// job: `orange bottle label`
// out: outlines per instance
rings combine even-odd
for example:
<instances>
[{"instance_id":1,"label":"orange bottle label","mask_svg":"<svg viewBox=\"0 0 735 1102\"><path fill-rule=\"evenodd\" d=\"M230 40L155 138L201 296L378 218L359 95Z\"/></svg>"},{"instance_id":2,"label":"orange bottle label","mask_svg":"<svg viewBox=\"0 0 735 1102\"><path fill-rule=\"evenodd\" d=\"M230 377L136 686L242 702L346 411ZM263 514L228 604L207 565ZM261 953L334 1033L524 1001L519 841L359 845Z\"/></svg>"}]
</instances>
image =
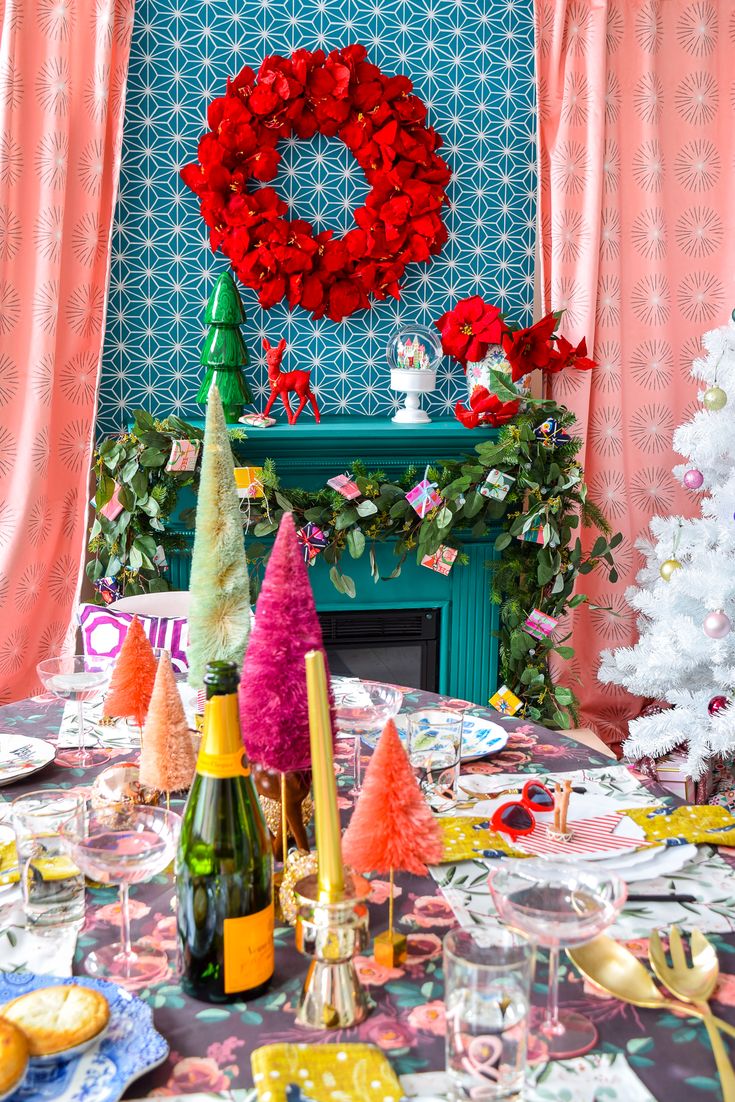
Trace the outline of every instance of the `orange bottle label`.
<instances>
[{"instance_id":1,"label":"orange bottle label","mask_svg":"<svg viewBox=\"0 0 735 1102\"><path fill-rule=\"evenodd\" d=\"M254 988L270 979L274 970L274 906L272 902L268 907L254 914L224 920L224 988L226 995Z\"/></svg>"},{"instance_id":2,"label":"orange bottle label","mask_svg":"<svg viewBox=\"0 0 735 1102\"><path fill-rule=\"evenodd\" d=\"M251 772L245 749L241 747L240 749L230 753L224 753L210 754L200 749L196 769L200 775L223 779L239 776L249 776Z\"/></svg>"}]
</instances>

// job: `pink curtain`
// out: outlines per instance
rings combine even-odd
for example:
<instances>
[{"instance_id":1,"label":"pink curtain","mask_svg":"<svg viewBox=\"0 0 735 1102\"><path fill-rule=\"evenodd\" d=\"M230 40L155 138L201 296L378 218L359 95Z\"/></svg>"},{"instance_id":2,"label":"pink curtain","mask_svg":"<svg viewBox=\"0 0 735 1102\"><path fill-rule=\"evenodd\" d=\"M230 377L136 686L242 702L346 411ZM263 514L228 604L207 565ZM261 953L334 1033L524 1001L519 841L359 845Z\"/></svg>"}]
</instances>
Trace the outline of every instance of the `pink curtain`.
<instances>
[{"instance_id":1,"label":"pink curtain","mask_svg":"<svg viewBox=\"0 0 735 1102\"><path fill-rule=\"evenodd\" d=\"M109 272L111 225L117 190L125 92L134 0L0 0L0 703L25 696L37 686L35 663L67 646L78 593L86 526L89 474Z\"/></svg>"},{"instance_id":2,"label":"pink curtain","mask_svg":"<svg viewBox=\"0 0 735 1102\"><path fill-rule=\"evenodd\" d=\"M585 578L585 588L601 608L577 611L573 626L584 718L612 743L625 736L626 720L640 710L640 701L596 681L599 651L633 641L636 627L624 594L640 563L633 544L655 513L693 512L697 502L672 479L672 432L698 401L689 371L703 332L726 321L735 303L735 189L731 183L735 150L735 4L734 0L536 0L543 298L546 308L566 308L563 330L571 339L585 336L600 366L590 376L571 372L554 378L553 395L574 409L585 441L584 462L592 493L614 526L627 536L618 557L621 579L615 586L603 578Z\"/></svg>"}]
</instances>

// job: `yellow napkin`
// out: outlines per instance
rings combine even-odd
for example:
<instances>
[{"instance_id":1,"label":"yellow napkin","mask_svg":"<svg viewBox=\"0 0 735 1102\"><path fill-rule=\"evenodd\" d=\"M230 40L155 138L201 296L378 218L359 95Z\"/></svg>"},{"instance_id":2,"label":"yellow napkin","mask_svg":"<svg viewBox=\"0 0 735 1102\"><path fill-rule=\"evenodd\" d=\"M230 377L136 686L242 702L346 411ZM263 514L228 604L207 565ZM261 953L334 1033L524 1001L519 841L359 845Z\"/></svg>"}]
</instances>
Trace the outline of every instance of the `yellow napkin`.
<instances>
[{"instance_id":1,"label":"yellow napkin","mask_svg":"<svg viewBox=\"0 0 735 1102\"><path fill-rule=\"evenodd\" d=\"M500 854L513 857L524 858L530 856L514 848L506 837L489 829L487 817L455 816L441 816L438 820L442 833L443 850L441 863L451 863L474 858L481 858L489 854Z\"/></svg>"},{"instance_id":2,"label":"yellow napkin","mask_svg":"<svg viewBox=\"0 0 735 1102\"><path fill-rule=\"evenodd\" d=\"M397 1078L382 1051L376 1047L365 1044L323 1044L315 1045L282 1043L264 1046L255 1050L251 1056L251 1065L259 1102L287 1102L287 1087L294 1083L313 1102L352 1102L362 1099L378 1102L400 1102L402 1091Z\"/></svg>"},{"instance_id":3,"label":"yellow napkin","mask_svg":"<svg viewBox=\"0 0 735 1102\"><path fill-rule=\"evenodd\" d=\"M0 843L0 886L19 882L19 875L17 865L18 863L16 845L14 841L4 843Z\"/></svg>"},{"instance_id":4,"label":"yellow napkin","mask_svg":"<svg viewBox=\"0 0 735 1102\"><path fill-rule=\"evenodd\" d=\"M681 840L688 843L730 846L735 846L735 817L723 806L706 804L681 806L676 808L656 807L627 809L623 812L643 829L647 841Z\"/></svg>"}]
</instances>

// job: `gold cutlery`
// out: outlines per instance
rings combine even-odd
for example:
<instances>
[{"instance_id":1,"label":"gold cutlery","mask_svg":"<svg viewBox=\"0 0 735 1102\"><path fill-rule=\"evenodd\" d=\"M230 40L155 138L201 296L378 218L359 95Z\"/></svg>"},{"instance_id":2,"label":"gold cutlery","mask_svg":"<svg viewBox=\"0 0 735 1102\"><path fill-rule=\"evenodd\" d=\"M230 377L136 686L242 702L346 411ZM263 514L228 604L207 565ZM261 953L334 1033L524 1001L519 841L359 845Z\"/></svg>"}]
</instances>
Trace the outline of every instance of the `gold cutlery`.
<instances>
[{"instance_id":1,"label":"gold cutlery","mask_svg":"<svg viewBox=\"0 0 735 1102\"><path fill-rule=\"evenodd\" d=\"M693 929L690 937L691 965L687 960L680 931L676 926L672 926L669 933L669 949L672 961L669 965L657 930L652 931L649 941L649 960L656 976L676 998L695 1006L701 1011L717 1066L723 1092L724 1102L735 1102L735 1074L723 1040L716 1025L708 1001L715 989L719 975L719 964L715 948L697 928Z\"/></svg>"},{"instance_id":2,"label":"gold cutlery","mask_svg":"<svg viewBox=\"0 0 735 1102\"><path fill-rule=\"evenodd\" d=\"M644 964L623 945L603 935L586 944L567 950L567 954L583 976L609 994L623 1001L642 1008L677 1011L704 1021L706 1014L694 1006L667 998L661 993ZM713 1020L718 1029L735 1037L735 1026L713 1016Z\"/></svg>"}]
</instances>

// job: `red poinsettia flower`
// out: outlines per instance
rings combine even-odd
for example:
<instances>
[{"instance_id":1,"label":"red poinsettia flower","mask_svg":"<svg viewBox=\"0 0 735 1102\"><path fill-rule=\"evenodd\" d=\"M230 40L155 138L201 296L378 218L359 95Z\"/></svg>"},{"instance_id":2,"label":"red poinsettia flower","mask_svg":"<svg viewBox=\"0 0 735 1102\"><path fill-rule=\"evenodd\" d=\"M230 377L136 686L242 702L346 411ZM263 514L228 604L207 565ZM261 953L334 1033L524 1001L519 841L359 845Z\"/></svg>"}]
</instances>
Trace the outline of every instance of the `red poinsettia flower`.
<instances>
[{"instance_id":1,"label":"red poinsettia flower","mask_svg":"<svg viewBox=\"0 0 735 1102\"><path fill-rule=\"evenodd\" d=\"M511 377L514 382L534 370L548 368L552 358L553 346L550 344L557 321L556 316L551 312L532 326L513 332L506 332L503 338L503 345L507 359L511 366Z\"/></svg>"},{"instance_id":2,"label":"red poinsettia flower","mask_svg":"<svg viewBox=\"0 0 735 1102\"><path fill-rule=\"evenodd\" d=\"M458 401L454 409L456 418L467 428L474 428L482 424L487 424L493 427L497 427L511 420L517 413L520 407L520 399L504 403L494 394L490 393L485 387L479 386L472 391L469 409Z\"/></svg>"},{"instance_id":3,"label":"red poinsettia flower","mask_svg":"<svg viewBox=\"0 0 735 1102\"><path fill-rule=\"evenodd\" d=\"M590 370L597 366L597 362L587 356L586 341L584 337L576 347L560 335L557 339L557 347L547 368L549 372L556 373L570 366L578 370Z\"/></svg>"},{"instance_id":4,"label":"red poinsettia flower","mask_svg":"<svg viewBox=\"0 0 735 1102\"><path fill-rule=\"evenodd\" d=\"M464 366L469 362L476 362L482 360L486 354L490 345L500 343L506 328L501 318L499 308L484 301L481 296L477 295L460 301L452 310L445 313L435 323L441 334L442 346L445 353L454 357ZM417 230L422 222L418 220L414 224Z\"/></svg>"}]
</instances>

